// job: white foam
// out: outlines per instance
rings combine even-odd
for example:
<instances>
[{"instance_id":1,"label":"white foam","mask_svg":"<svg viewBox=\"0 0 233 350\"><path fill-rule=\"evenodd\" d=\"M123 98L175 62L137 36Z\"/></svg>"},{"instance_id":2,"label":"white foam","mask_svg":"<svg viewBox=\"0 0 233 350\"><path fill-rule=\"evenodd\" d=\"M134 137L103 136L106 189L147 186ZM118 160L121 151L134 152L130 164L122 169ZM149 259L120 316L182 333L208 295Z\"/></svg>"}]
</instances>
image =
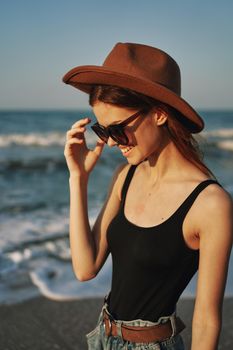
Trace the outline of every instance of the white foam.
<instances>
[{"instance_id":1,"label":"white foam","mask_svg":"<svg viewBox=\"0 0 233 350\"><path fill-rule=\"evenodd\" d=\"M50 259L43 263L31 272L29 273L33 284L37 286L40 291L40 293L48 298L55 300L69 300L82 299L88 297L104 296L110 288L111 274L111 261L110 257L97 277L84 283L77 280L73 271L71 261L68 265L61 262Z\"/></svg>"},{"instance_id":2,"label":"white foam","mask_svg":"<svg viewBox=\"0 0 233 350\"><path fill-rule=\"evenodd\" d=\"M226 138L227 137L233 137L233 129L231 128L221 128L223 129L219 129L207 131L203 131L202 130L201 135L206 136Z\"/></svg>"},{"instance_id":3,"label":"white foam","mask_svg":"<svg viewBox=\"0 0 233 350\"><path fill-rule=\"evenodd\" d=\"M23 246L25 242L29 242L33 245L33 241L41 241L41 243L45 242L49 239L57 238L62 237L67 233L68 238L69 226L69 213L67 207L66 210L62 210L56 213L43 209L32 212L7 216L6 216L0 220L0 253L6 251L17 251ZM97 210L92 210L89 215L90 227L92 227L96 219L98 212ZM12 259L20 259L20 255L16 252ZM29 249L26 254L32 254ZM17 228L13 233L12 228ZM48 248L52 249L48 243ZM60 250L62 250L61 246Z\"/></svg>"},{"instance_id":4,"label":"white foam","mask_svg":"<svg viewBox=\"0 0 233 350\"><path fill-rule=\"evenodd\" d=\"M224 140L226 141L221 141L217 143L217 145L219 148L231 151L233 151L233 140Z\"/></svg>"},{"instance_id":5,"label":"white foam","mask_svg":"<svg viewBox=\"0 0 233 350\"><path fill-rule=\"evenodd\" d=\"M41 146L62 145L64 145L65 140L64 135L63 133L56 132L52 132L50 133L37 133L19 134L1 135L0 138L0 147L5 147L9 146L13 144L19 145L30 146L34 145Z\"/></svg>"},{"instance_id":6,"label":"white foam","mask_svg":"<svg viewBox=\"0 0 233 350\"><path fill-rule=\"evenodd\" d=\"M15 252L9 253L9 256L13 262L17 263L17 264L24 260L24 256L23 256L24 254L22 252L16 251Z\"/></svg>"}]
</instances>

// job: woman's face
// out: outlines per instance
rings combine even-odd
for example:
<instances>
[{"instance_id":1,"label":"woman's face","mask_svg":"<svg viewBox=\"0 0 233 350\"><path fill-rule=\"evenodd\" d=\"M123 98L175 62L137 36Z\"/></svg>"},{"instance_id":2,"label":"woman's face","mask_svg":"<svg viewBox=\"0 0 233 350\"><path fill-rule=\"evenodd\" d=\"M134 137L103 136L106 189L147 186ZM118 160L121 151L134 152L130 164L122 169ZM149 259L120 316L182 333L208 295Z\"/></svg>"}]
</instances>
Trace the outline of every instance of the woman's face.
<instances>
[{"instance_id":1,"label":"woman's face","mask_svg":"<svg viewBox=\"0 0 233 350\"><path fill-rule=\"evenodd\" d=\"M167 141L167 129L161 126L166 122L167 117L161 109L154 109L145 115L141 115L124 127L124 131L129 139L129 145L126 146L119 144L110 137L109 138L107 144L111 147L118 146L122 153L127 159L130 164L137 164L150 157L153 157L161 151ZM118 124L122 122L138 111L135 109L127 109L98 101L93 107L93 111L99 124L106 127L112 124Z\"/></svg>"}]
</instances>

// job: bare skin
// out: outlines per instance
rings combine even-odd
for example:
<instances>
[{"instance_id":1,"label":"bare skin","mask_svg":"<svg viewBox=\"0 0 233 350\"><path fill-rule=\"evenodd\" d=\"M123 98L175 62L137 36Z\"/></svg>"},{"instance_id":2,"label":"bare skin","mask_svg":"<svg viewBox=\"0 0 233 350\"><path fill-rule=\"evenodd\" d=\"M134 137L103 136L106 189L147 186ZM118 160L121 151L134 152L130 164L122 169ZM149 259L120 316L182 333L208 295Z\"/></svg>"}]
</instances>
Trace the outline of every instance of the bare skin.
<instances>
[{"instance_id":1,"label":"bare skin","mask_svg":"<svg viewBox=\"0 0 233 350\"><path fill-rule=\"evenodd\" d=\"M134 146L127 159L128 164L119 165L113 175L106 201L92 229L90 227L87 214L87 187L89 175L100 157L104 146L103 142L99 141L93 151L86 147L84 135L86 129L80 129L80 126L85 126L89 121L79 120L67 133L67 141L64 153L70 173L70 191L71 195L70 210L70 236L72 260L75 274L80 280L84 281L95 277L105 262L109 253L106 238L106 229L111 220L118 212L120 205L121 190L127 173L131 164L138 164L128 190L124 209L126 218L137 226L148 227L158 225L170 217L185 199L200 182L210 178L182 156L170 140L164 125L168 117L165 110L152 111L146 118L139 118L128 125L125 130L130 141L130 145ZM199 195L190 209L183 223L183 235L187 245L192 249L199 249L200 255L197 290L193 320L192 341L192 350L216 350L221 326L221 313L229 260L233 237L233 226L232 219L233 205L229 193L216 184L210 184ZM116 121L123 121L136 111L121 108L100 102L92 108L100 125L107 126ZM124 148L109 137L107 146Z\"/></svg>"}]
</instances>

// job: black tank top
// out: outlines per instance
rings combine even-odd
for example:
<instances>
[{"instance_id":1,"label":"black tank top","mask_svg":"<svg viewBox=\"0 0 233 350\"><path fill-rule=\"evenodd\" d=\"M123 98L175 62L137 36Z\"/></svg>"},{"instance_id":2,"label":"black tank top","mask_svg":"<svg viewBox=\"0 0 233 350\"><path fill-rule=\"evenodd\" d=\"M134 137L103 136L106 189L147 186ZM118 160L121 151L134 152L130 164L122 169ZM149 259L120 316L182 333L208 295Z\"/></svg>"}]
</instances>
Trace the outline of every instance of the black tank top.
<instances>
[{"instance_id":1,"label":"black tank top","mask_svg":"<svg viewBox=\"0 0 233 350\"><path fill-rule=\"evenodd\" d=\"M175 310L178 299L189 282L198 269L199 255L199 250L192 249L187 246L182 233L182 225L186 215L199 193L207 186L212 183L216 183L220 185L217 181L210 179L201 182L197 186L174 213L165 221L153 227L140 227L128 221L124 214L124 207L126 195L129 185L137 165L131 165L122 189L122 196L121 205L119 211L110 223L107 230L107 241L112 257L113 266L111 291L108 298L109 310L116 319L128 321L138 319L148 320L153 322L157 321L159 317L169 315Z\"/></svg>"}]
</instances>

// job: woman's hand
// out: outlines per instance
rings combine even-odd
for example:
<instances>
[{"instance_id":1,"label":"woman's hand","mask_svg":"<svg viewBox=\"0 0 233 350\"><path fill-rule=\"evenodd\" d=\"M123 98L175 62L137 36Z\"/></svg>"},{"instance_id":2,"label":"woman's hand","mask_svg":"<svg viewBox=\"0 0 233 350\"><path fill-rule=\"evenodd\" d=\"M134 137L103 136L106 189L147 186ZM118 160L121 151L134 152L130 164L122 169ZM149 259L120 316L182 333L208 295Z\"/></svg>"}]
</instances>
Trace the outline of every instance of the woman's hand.
<instances>
[{"instance_id":1,"label":"woman's hand","mask_svg":"<svg viewBox=\"0 0 233 350\"><path fill-rule=\"evenodd\" d=\"M69 171L70 171L70 175L77 175L81 177L85 177L87 178L94 167L100 156L102 152L103 148L105 144L102 140L99 139L96 144L96 147L92 150L88 149L86 143L84 133L86 130L85 124L86 125L92 121L88 118L86 118L78 121L72 125L71 129L67 131L66 136L66 143L64 153Z\"/></svg>"}]
</instances>

